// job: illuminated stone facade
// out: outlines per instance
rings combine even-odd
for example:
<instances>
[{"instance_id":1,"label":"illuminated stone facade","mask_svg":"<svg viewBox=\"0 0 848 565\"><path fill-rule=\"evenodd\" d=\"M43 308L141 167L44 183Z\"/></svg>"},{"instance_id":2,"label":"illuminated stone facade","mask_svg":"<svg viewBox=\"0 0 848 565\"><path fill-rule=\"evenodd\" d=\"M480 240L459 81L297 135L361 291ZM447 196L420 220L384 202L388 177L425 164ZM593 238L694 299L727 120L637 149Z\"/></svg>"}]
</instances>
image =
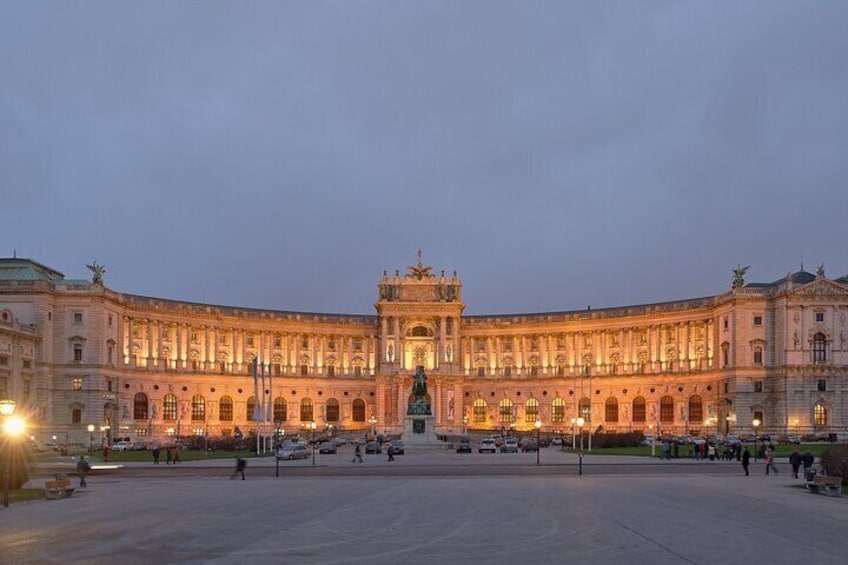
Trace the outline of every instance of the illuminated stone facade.
<instances>
[{"instance_id":1,"label":"illuminated stone facade","mask_svg":"<svg viewBox=\"0 0 848 565\"><path fill-rule=\"evenodd\" d=\"M109 426L108 435L159 438L168 435L225 435L253 430L254 381L249 372L256 356L271 374L262 392L269 407L263 429L298 430L309 422L343 431L402 432L415 366L425 366L437 432L456 435L469 430L530 430L539 418L543 432L570 432L571 420L580 413L591 428L611 431L656 429L669 434L753 433L753 418L762 419L761 432L775 435L835 434L848 439L848 280L800 271L768 284L742 284L715 296L647 305L554 313L465 316L461 280L419 264L379 279L376 315L347 315L266 310L192 303L124 294L85 280L68 280L60 273L26 259L0 259L0 360L0 389L30 410L43 437L58 436L60 441L87 442L86 425Z\"/></svg>"}]
</instances>

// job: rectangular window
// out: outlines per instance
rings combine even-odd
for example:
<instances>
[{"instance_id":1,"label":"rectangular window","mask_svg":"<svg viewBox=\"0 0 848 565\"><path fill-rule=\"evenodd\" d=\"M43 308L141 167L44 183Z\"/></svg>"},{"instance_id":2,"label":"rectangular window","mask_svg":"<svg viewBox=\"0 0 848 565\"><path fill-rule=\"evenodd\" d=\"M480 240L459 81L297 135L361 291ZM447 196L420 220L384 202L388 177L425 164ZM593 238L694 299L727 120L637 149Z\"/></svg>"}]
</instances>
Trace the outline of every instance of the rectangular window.
<instances>
[{"instance_id":1,"label":"rectangular window","mask_svg":"<svg viewBox=\"0 0 848 565\"><path fill-rule=\"evenodd\" d=\"M277 349L281 348L282 344L282 338L279 336L275 336L274 341L274 348L278 348Z\"/></svg>"},{"instance_id":2,"label":"rectangular window","mask_svg":"<svg viewBox=\"0 0 848 565\"><path fill-rule=\"evenodd\" d=\"M198 343L198 334L196 331L192 331L190 335L191 342L194 343Z\"/></svg>"},{"instance_id":3,"label":"rectangular window","mask_svg":"<svg viewBox=\"0 0 848 565\"><path fill-rule=\"evenodd\" d=\"M763 391L763 382L761 381L754 381L754 392L757 393L762 393Z\"/></svg>"},{"instance_id":4,"label":"rectangular window","mask_svg":"<svg viewBox=\"0 0 848 565\"><path fill-rule=\"evenodd\" d=\"M816 313L815 318L817 323L818 322L824 322L824 313Z\"/></svg>"},{"instance_id":5,"label":"rectangular window","mask_svg":"<svg viewBox=\"0 0 848 565\"><path fill-rule=\"evenodd\" d=\"M511 377L512 375L512 366L505 366L503 370L503 373L504 377Z\"/></svg>"},{"instance_id":6,"label":"rectangular window","mask_svg":"<svg viewBox=\"0 0 848 565\"><path fill-rule=\"evenodd\" d=\"M81 423L81 409L79 408L75 408L73 409L72 410L71 419L71 423L76 424L77 424Z\"/></svg>"},{"instance_id":7,"label":"rectangular window","mask_svg":"<svg viewBox=\"0 0 848 565\"><path fill-rule=\"evenodd\" d=\"M113 325L113 317L114 316L110 315L108 317L108 327L112 327Z\"/></svg>"},{"instance_id":8,"label":"rectangular window","mask_svg":"<svg viewBox=\"0 0 848 565\"><path fill-rule=\"evenodd\" d=\"M309 339L307 338L303 338L301 342L301 349L306 350L310 349L309 348Z\"/></svg>"},{"instance_id":9,"label":"rectangular window","mask_svg":"<svg viewBox=\"0 0 848 565\"><path fill-rule=\"evenodd\" d=\"M729 392L729 383L725 382L724 381L723 386L724 394L728 394Z\"/></svg>"},{"instance_id":10,"label":"rectangular window","mask_svg":"<svg viewBox=\"0 0 848 565\"><path fill-rule=\"evenodd\" d=\"M220 362L219 365L219 372L223 373L227 372L227 363L225 362Z\"/></svg>"},{"instance_id":11,"label":"rectangular window","mask_svg":"<svg viewBox=\"0 0 848 565\"><path fill-rule=\"evenodd\" d=\"M335 366L333 365L328 365L327 368L327 376L330 377L334 377L335 375Z\"/></svg>"},{"instance_id":12,"label":"rectangular window","mask_svg":"<svg viewBox=\"0 0 848 565\"><path fill-rule=\"evenodd\" d=\"M357 377L361 377L362 375L362 367L360 366L355 366L354 369L354 376Z\"/></svg>"},{"instance_id":13,"label":"rectangular window","mask_svg":"<svg viewBox=\"0 0 848 565\"><path fill-rule=\"evenodd\" d=\"M27 370L30 369L31 369L31 361L29 360L24 360L23 363L23 369Z\"/></svg>"},{"instance_id":14,"label":"rectangular window","mask_svg":"<svg viewBox=\"0 0 848 565\"><path fill-rule=\"evenodd\" d=\"M330 351L336 351L336 344L335 340L328 340L327 343L327 350Z\"/></svg>"},{"instance_id":15,"label":"rectangular window","mask_svg":"<svg viewBox=\"0 0 848 565\"><path fill-rule=\"evenodd\" d=\"M308 376L309 371L308 370L308 365L306 364L301 364L300 369L301 376Z\"/></svg>"},{"instance_id":16,"label":"rectangular window","mask_svg":"<svg viewBox=\"0 0 848 565\"><path fill-rule=\"evenodd\" d=\"M74 377L72 380L72 389L76 391L82 390L83 388L83 378L81 377Z\"/></svg>"},{"instance_id":17,"label":"rectangular window","mask_svg":"<svg viewBox=\"0 0 848 565\"><path fill-rule=\"evenodd\" d=\"M246 336L246 343L248 347L253 347L254 345L254 336L250 335Z\"/></svg>"},{"instance_id":18,"label":"rectangular window","mask_svg":"<svg viewBox=\"0 0 848 565\"><path fill-rule=\"evenodd\" d=\"M8 357L4 356L0 356L0 366L8 366Z\"/></svg>"},{"instance_id":19,"label":"rectangular window","mask_svg":"<svg viewBox=\"0 0 848 565\"><path fill-rule=\"evenodd\" d=\"M82 346L78 344L74 344L73 355L73 361L77 362L82 361Z\"/></svg>"},{"instance_id":20,"label":"rectangular window","mask_svg":"<svg viewBox=\"0 0 848 565\"><path fill-rule=\"evenodd\" d=\"M24 397L28 398L30 396L31 392L31 379L24 379L23 382L23 391Z\"/></svg>"},{"instance_id":21,"label":"rectangular window","mask_svg":"<svg viewBox=\"0 0 848 565\"><path fill-rule=\"evenodd\" d=\"M358 340L354 340L353 344L353 348L355 352L361 352L362 350L362 340L356 339Z\"/></svg>"},{"instance_id":22,"label":"rectangular window","mask_svg":"<svg viewBox=\"0 0 848 565\"><path fill-rule=\"evenodd\" d=\"M82 312L74 312L73 315L73 320L75 324L81 324L83 320L83 316Z\"/></svg>"},{"instance_id":23,"label":"rectangular window","mask_svg":"<svg viewBox=\"0 0 848 565\"><path fill-rule=\"evenodd\" d=\"M513 350L513 344L512 340L507 339L509 340L504 340L502 344L503 351L508 352L512 352Z\"/></svg>"},{"instance_id":24,"label":"rectangular window","mask_svg":"<svg viewBox=\"0 0 848 565\"><path fill-rule=\"evenodd\" d=\"M762 316L754 316L753 321L754 325L757 326L761 326L762 324Z\"/></svg>"},{"instance_id":25,"label":"rectangular window","mask_svg":"<svg viewBox=\"0 0 848 565\"><path fill-rule=\"evenodd\" d=\"M725 316L725 318L723 318L723 327L726 331L728 328L728 320Z\"/></svg>"},{"instance_id":26,"label":"rectangular window","mask_svg":"<svg viewBox=\"0 0 848 565\"><path fill-rule=\"evenodd\" d=\"M818 379L817 382L817 391L821 392L825 392L827 389L827 383L826 379Z\"/></svg>"},{"instance_id":27,"label":"rectangular window","mask_svg":"<svg viewBox=\"0 0 848 565\"><path fill-rule=\"evenodd\" d=\"M485 377L485 367L483 366L479 366L477 369L477 376L480 377Z\"/></svg>"},{"instance_id":28,"label":"rectangular window","mask_svg":"<svg viewBox=\"0 0 848 565\"><path fill-rule=\"evenodd\" d=\"M227 343L227 335L223 333L219 335L219 344L224 345L228 344Z\"/></svg>"},{"instance_id":29,"label":"rectangular window","mask_svg":"<svg viewBox=\"0 0 848 565\"><path fill-rule=\"evenodd\" d=\"M763 360L762 358L763 354L761 349L755 349L753 354L754 360L754 364L757 365L761 365L763 364Z\"/></svg>"}]
</instances>

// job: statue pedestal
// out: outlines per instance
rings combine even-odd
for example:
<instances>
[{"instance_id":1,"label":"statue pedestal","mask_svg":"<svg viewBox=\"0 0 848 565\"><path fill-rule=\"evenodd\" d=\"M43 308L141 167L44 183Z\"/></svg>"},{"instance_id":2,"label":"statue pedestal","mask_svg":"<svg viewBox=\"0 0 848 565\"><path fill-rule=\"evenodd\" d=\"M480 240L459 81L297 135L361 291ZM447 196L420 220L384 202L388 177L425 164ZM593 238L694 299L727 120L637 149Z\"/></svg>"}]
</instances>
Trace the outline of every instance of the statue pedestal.
<instances>
[{"instance_id":1,"label":"statue pedestal","mask_svg":"<svg viewBox=\"0 0 848 565\"><path fill-rule=\"evenodd\" d=\"M435 432L435 417L431 415L407 415L405 421L402 439L405 445L410 447L421 446L443 446L443 443L438 441Z\"/></svg>"}]
</instances>

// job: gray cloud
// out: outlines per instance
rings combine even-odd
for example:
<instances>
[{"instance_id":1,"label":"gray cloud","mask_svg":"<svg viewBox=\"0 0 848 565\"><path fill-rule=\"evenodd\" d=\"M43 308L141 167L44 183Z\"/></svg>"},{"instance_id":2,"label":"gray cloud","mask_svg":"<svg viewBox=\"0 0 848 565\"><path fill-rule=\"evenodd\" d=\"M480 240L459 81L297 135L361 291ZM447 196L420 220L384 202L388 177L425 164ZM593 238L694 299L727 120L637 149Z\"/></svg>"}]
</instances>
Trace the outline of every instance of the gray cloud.
<instances>
[{"instance_id":1,"label":"gray cloud","mask_svg":"<svg viewBox=\"0 0 848 565\"><path fill-rule=\"evenodd\" d=\"M769 282L806 262L809 269L824 261L832 277L848 273L842 227L848 200L845 188L848 102L848 8L843 3L749 2L740 5L661 2L631 4L491 3L222 3L138 4L9 2L0 10L0 130L1 253L32 257L77 278L88 275L83 265L94 258L107 265L107 284L121 291L257 307L371 313L379 274L412 264L419 246L436 269L459 270L469 313L555 310L649 302L713 294L728 289L732 264L753 264L749 278Z\"/></svg>"}]
</instances>

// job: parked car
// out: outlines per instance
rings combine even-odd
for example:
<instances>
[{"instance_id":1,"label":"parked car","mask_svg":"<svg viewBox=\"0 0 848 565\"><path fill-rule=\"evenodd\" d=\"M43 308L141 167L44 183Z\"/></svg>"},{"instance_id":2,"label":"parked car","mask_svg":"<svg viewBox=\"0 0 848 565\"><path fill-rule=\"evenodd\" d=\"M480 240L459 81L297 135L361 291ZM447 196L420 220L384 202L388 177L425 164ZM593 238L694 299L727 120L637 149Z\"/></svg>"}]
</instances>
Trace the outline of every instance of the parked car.
<instances>
[{"instance_id":1,"label":"parked car","mask_svg":"<svg viewBox=\"0 0 848 565\"><path fill-rule=\"evenodd\" d=\"M468 438L463 438L459 440L459 443L456 449L456 453L472 453L472 449L470 445L470 442Z\"/></svg>"},{"instance_id":2,"label":"parked car","mask_svg":"<svg viewBox=\"0 0 848 565\"><path fill-rule=\"evenodd\" d=\"M365 450L365 454L381 454L382 452L381 448L379 443L375 441L370 441L366 443Z\"/></svg>"},{"instance_id":3,"label":"parked car","mask_svg":"<svg viewBox=\"0 0 848 565\"><path fill-rule=\"evenodd\" d=\"M280 459L290 460L299 459L305 459L309 457L310 453L306 445L293 443L283 447L277 451L277 458Z\"/></svg>"},{"instance_id":4,"label":"parked car","mask_svg":"<svg viewBox=\"0 0 848 565\"><path fill-rule=\"evenodd\" d=\"M335 442L323 442L318 449L319 454L337 454L337 446Z\"/></svg>"},{"instance_id":5,"label":"parked car","mask_svg":"<svg viewBox=\"0 0 848 565\"><path fill-rule=\"evenodd\" d=\"M401 455L405 454L403 441L397 440L392 440L389 444L393 451L393 455Z\"/></svg>"},{"instance_id":6,"label":"parked car","mask_svg":"<svg viewBox=\"0 0 848 565\"><path fill-rule=\"evenodd\" d=\"M526 440L521 443L521 450L525 452L533 452L538 451L539 447L535 440Z\"/></svg>"},{"instance_id":7,"label":"parked car","mask_svg":"<svg viewBox=\"0 0 848 565\"><path fill-rule=\"evenodd\" d=\"M478 453L485 453L483 452L496 453L497 451L497 446L494 438L487 438L480 441L478 447Z\"/></svg>"},{"instance_id":8,"label":"parked car","mask_svg":"<svg viewBox=\"0 0 848 565\"><path fill-rule=\"evenodd\" d=\"M519 449L518 442L515 438L506 438L504 444L501 448L501 453L518 453Z\"/></svg>"},{"instance_id":9,"label":"parked car","mask_svg":"<svg viewBox=\"0 0 848 565\"><path fill-rule=\"evenodd\" d=\"M117 442L112 445L110 449L114 451L126 451L134 449L130 442L122 440Z\"/></svg>"},{"instance_id":10,"label":"parked car","mask_svg":"<svg viewBox=\"0 0 848 565\"><path fill-rule=\"evenodd\" d=\"M556 437L552 439L551 444L552 445L557 447L561 447L565 445L565 441L563 437Z\"/></svg>"},{"instance_id":11,"label":"parked car","mask_svg":"<svg viewBox=\"0 0 848 565\"><path fill-rule=\"evenodd\" d=\"M504 444L505 440L503 436L499 434L491 436L491 439L494 440L496 447L500 447Z\"/></svg>"}]
</instances>

